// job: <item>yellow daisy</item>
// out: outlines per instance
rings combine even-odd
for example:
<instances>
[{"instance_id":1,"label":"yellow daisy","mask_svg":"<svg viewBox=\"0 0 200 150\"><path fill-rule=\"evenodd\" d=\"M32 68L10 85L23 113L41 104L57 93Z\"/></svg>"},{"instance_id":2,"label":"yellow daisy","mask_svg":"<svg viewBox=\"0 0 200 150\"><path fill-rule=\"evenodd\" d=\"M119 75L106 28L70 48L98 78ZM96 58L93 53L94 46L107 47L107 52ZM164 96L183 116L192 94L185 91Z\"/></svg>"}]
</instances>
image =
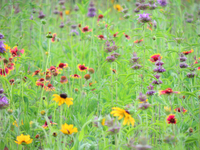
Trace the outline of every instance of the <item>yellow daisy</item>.
<instances>
[{"instance_id":1,"label":"yellow daisy","mask_svg":"<svg viewBox=\"0 0 200 150\"><path fill-rule=\"evenodd\" d=\"M20 144L28 144L32 143L33 138L32 140L30 137L30 135L25 135L21 134L20 136L17 136L17 141L15 141L15 143Z\"/></svg>"},{"instance_id":2,"label":"yellow daisy","mask_svg":"<svg viewBox=\"0 0 200 150\"><path fill-rule=\"evenodd\" d=\"M58 104L59 106L63 104L64 103L65 103L69 106L68 107L71 105L73 105L73 101L72 103L73 99L74 98L69 98L68 99L67 94L64 93L59 95L55 94L52 96L54 96L53 100L57 102L58 102Z\"/></svg>"},{"instance_id":3,"label":"yellow daisy","mask_svg":"<svg viewBox=\"0 0 200 150\"><path fill-rule=\"evenodd\" d=\"M66 122L63 126L62 124L62 127L60 131L65 134L69 134L67 135L71 134L70 135L79 131L77 129L75 126L74 129L72 124L68 125Z\"/></svg>"},{"instance_id":4,"label":"yellow daisy","mask_svg":"<svg viewBox=\"0 0 200 150\"><path fill-rule=\"evenodd\" d=\"M126 124L130 125L130 123L133 127L135 122L134 118L132 118L128 110L124 110L120 108L116 107L113 107L112 110L114 110L110 113L114 116L117 116L119 121L120 120L123 118L124 118L123 125L127 125Z\"/></svg>"},{"instance_id":5,"label":"yellow daisy","mask_svg":"<svg viewBox=\"0 0 200 150\"><path fill-rule=\"evenodd\" d=\"M114 9L115 9L119 12L121 12L123 8L122 9L121 5L117 4L115 6L114 4Z\"/></svg>"}]
</instances>

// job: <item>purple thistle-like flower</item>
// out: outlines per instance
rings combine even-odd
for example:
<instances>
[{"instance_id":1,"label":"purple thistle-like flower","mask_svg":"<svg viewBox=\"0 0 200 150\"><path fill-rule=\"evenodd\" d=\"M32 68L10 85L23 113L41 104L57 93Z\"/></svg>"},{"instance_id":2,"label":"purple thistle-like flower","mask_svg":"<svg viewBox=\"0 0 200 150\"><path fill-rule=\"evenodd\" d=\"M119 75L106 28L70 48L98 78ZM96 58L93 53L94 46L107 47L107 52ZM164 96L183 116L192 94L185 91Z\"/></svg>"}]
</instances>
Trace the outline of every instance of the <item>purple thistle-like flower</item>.
<instances>
[{"instance_id":1,"label":"purple thistle-like flower","mask_svg":"<svg viewBox=\"0 0 200 150\"><path fill-rule=\"evenodd\" d=\"M53 12L55 14L59 14L60 13L57 8L57 6Z\"/></svg>"},{"instance_id":2,"label":"purple thistle-like flower","mask_svg":"<svg viewBox=\"0 0 200 150\"><path fill-rule=\"evenodd\" d=\"M142 103L139 105L139 109L143 109L143 110L147 109L150 105L149 103L145 102L146 103Z\"/></svg>"},{"instance_id":3,"label":"purple thistle-like flower","mask_svg":"<svg viewBox=\"0 0 200 150\"><path fill-rule=\"evenodd\" d=\"M120 54L115 52L110 55L113 56L116 58L117 58L121 55Z\"/></svg>"},{"instance_id":4,"label":"purple thistle-like flower","mask_svg":"<svg viewBox=\"0 0 200 150\"><path fill-rule=\"evenodd\" d=\"M161 75L157 74L153 76L157 79L161 78L160 77L160 76Z\"/></svg>"},{"instance_id":5,"label":"purple thistle-like flower","mask_svg":"<svg viewBox=\"0 0 200 150\"><path fill-rule=\"evenodd\" d=\"M149 14L144 12L143 14L139 14L139 16L138 20L143 23L147 23L151 21L151 17L150 19Z\"/></svg>"},{"instance_id":6,"label":"purple thistle-like flower","mask_svg":"<svg viewBox=\"0 0 200 150\"><path fill-rule=\"evenodd\" d=\"M167 4L167 0L157 0L158 4L163 7L165 7Z\"/></svg>"},{"instance_id":7,"label":"purple thistle-like flower","mask_svg":"<svg viewBox=\"0 0 200 150\"><path fill-rule=\"evenodd\" d=\"M151 149L153 147L148 145L143 145L139 144L135 146L135 149L138 150L144 150Z\"/></svg>"},{"instance_id":8,"label":"purple thistle-like flower","mask_svg":"<svg viewBox=\"0 0 200 150\"><path fill-rule=\"evenodd\" d=\"M160 73L167 71L161 66L158 66L152 71Z\"/></svg>"},{"instance_id":9,"label":"purple thistle-like flower","mask_svg":"<svg viewBox=\"0 0 200 150\"><path fill-rule=\"evenodd\" d=\"M147 88L150 90L153 90L154 86L150 84Z\"/></svg>"},{"instance_id":10,"label":"purple thistle-like flower","mask_svg":"<svg viewBox=\"0 0 200 150\"><path fill-rule=\"evenodd\" d=\"M0 95L0 109L4 109L9 105L7 97L5 96L1 97Z\"/></svg>"},{"instance_id":11,"label":"purple thistle-like flower","mask_svg":"<svg viewBox=\"0 0 200 150\"><path fill-rule=\"evenodd\" d=\"M158 59L155 63L156 66L161 66L165 63L163 62L159 60Z\"/></svg>"},{"instance_id":12,"label":"purple thistle-like flower","mask_svg":"<svg viewBox=\"0 0 200 150\"><path fill-rule=\"evenodd\" d=\"M119 132L120 128L120 124L115 122L113 126L108 129L108 132L111 134L115 134Z\"/></svg>"},{"instance_id":13,"label":"purple thistle-like flower","mask_svg":"<svg viewBox=\"0 0 200 150\"><path fill-rule=\"evenodd\" d=\"M92 17L96 16L96 8L92 7L89 7L88 10L88 14L87 15L88 17Z\"/></svg>"},{"instance_id":14,"label":"purple thistle-like flower","mask_svg":"<svg viewBox=\"0 0 200 150\"><path fill-rule=\"evenodd\" d=\"M150 4L140 4L138 7L138 9L143 10L145 10L149 8L150 6Z\"/></svg>"},{"instance_id":15,"label":"purple thistle-like flower","mask_svg":"<svg viewBox=\"0 0 200 150\"><path fill-rule=\"evenodd\" d=\"M164 83L160 80L156 81L158 80L154 80L153 79L152 84L154 84L158 85Z\"/></svg>"},{"instance_id":16,"label":"purple thistle-like flower","mask_svg":"<svg viewBox=\"0 0 200 150\"><path fill-rule=\"evenodd\" d=\"M59 27L62 28L64 27L64 23L62 21L61 24L60 23Z\"/></svg>"},{"instance_id":17,"label":"purple thistle-like flower","mask_svg":"<svg viewBox=\"0 0 200 150\"><path fill-rule=\"evenodd\" d=\"M131 68L136 70L141 68L142 66L139 64L134 64Z\"/></svg>"},{"instance_id":18,"label":"purple thistle-like flower","mask_svg":"<svg viewBox=\"0 0 200 150\"><path fill-rule=\"evenodd\" d=\"M149 96L155 95L153 94L157 91L153 90L149 90L145 93Z\"/></svg>"},{"instance_id":19,"label":"purple thistle-like flower","mask_svg":"<svg viewBox=\"0 0 200 150\"><path fill-rule=\"evenodd\" d=\"M184 63L180 63L180 68L187 68L188 66L188 64L187 64L183 62Z\"/></svg>"},{"instance_id":20,"label":"purple thistle-like flower","mask_svg":"<svg viewBox=\"0 0 200 150\"><path fill-rule=\"evenodd\" d=\"M109 62L114 62L116 58L113 56L109 56L105 59Z\"/></svg>"},{"instance_id":21,"label":"purple thistle-like flower","mask_svg":"<svg viewBox=\"0 0 200 150\"><path fill-rule=\"evenodd\" d=\"M157 8L156 4L155 3L149 6L150 10L153 10Z\"/></svg>"},{"instance_id":22,"label":"purple thistle-like flower","mask_svg":"<svg viewBox=\"0 0 200 150\"><path fill-rule=\"evenodd\" d=\"M187 77L190 78L194 78L195 74L196 73L191 72L193 73L187 73Z\"/></svg>"},{"instance_id":23,"label":"purple thistle-like flower","mask_svg":"<svg viewBox=\"0 0 200 150\"><path fill-rule=\"evenodd\" d=\"M0 41L0 53L3 53L7 50L3 47L5 46L3 42L5 41Z\"/></svg>"},{"instance_id":24,"label":"purple thistle-like flower","mask_svg":"<svg viewBox=\"0 0 200 150\"><path fill-rule=\"evenodd\" d=\"M70 31L70 35L75 36L75 35L79 35L79 32L75 29L73 29Z\"/></svg>"},{"instance_id":25,"label":"purple thistle-like flower","mask_svg":"<svg viewBox=\"0 0 200 150\"><path fill-rule=\"evenodd\" d=\"M187 59L187 57L186 57L182 54L181 53L180 60L181 62L185 62Z\"/></svg>"},{"instance_id":26,"label":"purple thistle-like flower","mask_svg":"<svg viewBox=\"0 0 200 150\"><path fill-rule=\"evenodd\" d=\"M145 94L140 93L138 99L142 102L146 101L147 98Z\"/></svg>"},{"instance_id":27,"label":"purple thistle-like flower","mask_svg":"<svg viewBox=\"0 0 200 150\"><path fill-rule=\"evenodd\" d=\"M38 18L43 19L46 15L41 11L40 10Z\"/></svg>"},{"instance_id":28,"label":"purple thistle-like flower","mask_svg":"<svg viewBox=\"0 0 200 150\"><path fill-rule=\"evenodd\" d=\"M0 39L3 39L4 37L4 35L0 33Z\"/></svg>"},{"instance_id":29,"label":"purple thistle-like flower","mask_svg":"<svg viewBox=\"0 0 200 150\"><path fill-rule=\"evenodd\" d=\"M33 20L33 15L31 13L31 17L28 19Z\"/></svg>"}]
</instances>

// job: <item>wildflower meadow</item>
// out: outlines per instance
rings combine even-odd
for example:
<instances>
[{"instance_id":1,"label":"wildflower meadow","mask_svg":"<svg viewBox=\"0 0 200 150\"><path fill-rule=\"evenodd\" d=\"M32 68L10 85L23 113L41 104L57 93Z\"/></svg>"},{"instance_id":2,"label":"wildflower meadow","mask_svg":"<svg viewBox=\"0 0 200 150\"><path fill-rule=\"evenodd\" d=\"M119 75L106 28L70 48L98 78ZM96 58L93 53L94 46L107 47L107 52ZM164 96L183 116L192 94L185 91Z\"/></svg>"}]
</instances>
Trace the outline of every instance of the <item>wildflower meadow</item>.
<instances>
[{"instance_id":1,"label":"wildflower meadow","mask_svg":"<svg viewBox=\"0 0 200 150\"><path fill-rule=\"evenodd\" d=\"M0 126L0 150L151 150L200 150L200 0L0 0Z\"/></svg>"}]
</instances>

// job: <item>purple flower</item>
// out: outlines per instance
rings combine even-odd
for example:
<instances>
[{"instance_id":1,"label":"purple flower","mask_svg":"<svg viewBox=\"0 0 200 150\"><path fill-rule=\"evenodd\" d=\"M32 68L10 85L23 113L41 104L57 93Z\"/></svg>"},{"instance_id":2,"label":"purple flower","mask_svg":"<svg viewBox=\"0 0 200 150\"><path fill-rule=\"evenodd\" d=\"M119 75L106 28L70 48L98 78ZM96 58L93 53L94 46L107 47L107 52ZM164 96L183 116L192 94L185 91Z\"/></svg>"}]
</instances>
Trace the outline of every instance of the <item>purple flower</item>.
<instances>
[{"instance_id":1,"label":"purple flower","mask_svg":"<svg viewBox=\"0 0 200 150\"><path fill-rule=\"evenodd\" d=\"M158 80L154 80L153 79L152 84L154 84L158 85L164 83L160 80L156 81Z\"/></svg>"},{"instance_id":2,"label":"purple flower","mask_svg":"<svg viewBox=\"0 0 200 150\"><path fill-rule=\"evenodd\" d=\"M4 89L2 89L4 88L0 89L0 94L3 94L4 93Z\"/></svg>"},{"instance_id":3,"label":"purple flower","mask_svg":"<svg viewBox=\"0 0 200 150\"><path fill-rule=\"evenodd\" d=\"M140 69L142 66L140 64L136 64L131 67L131 68L137 70L135 69Z\"/></svg>"},{"instance_id":4,"label":"purple flower","mask_svg":"<svg viewBox=\"0 0 200 150\"><path fill-rule=\"evenodd\" d=\"M160 76L161 75L157 74L153 76L157 79L161 78L160 77Z\"/></svg>"},{"instance_id":5,"label":"purple flower","mask_svg":"<svg viewBox=\"0 0 200 150\"><path fill-rule=\"evenodd\" d=\"M40 11L39 14L38 18L43 19L45 16L46 15L42 13L44 12Z\"/></svg>"},{"instance_id":6,"label":"purple flower","mask_svg":"<svg viewBox=\"0 0 200 150\"><path fill-rule=\"evenodd\" d=\"M87 15L88 17L92 17L96 16L96 8L92 7L89 7L88 10L88 14Z\"/></svg>"},{"instance_id":7,"label":"purple flower","mask_svg":"<svg viewBox=\"0 0 200 150\"><path fill-rule=\"evenodd\" d=\"M140 93L138 99L142 102L146 101L147 98L145 94Z\"/></svg>"},{"instance_id":8,"label":"purple flower","mask_svg":"<svg viewBox=\"0 0 200 150\"><path fill-rule=\"evenodd\" d=\"M31 13L31 17L28 19L33 20L33 15Z\"/></svg>"},{"instance_id":9,"label":"purple flower","mask_svg":"<svg viewBox=\"0 0 200 150\"><path fill-rule=\"evenodd\" d=\"M62 21L61 24L60 23L59 27L62 28L64 27L64 23Z\"/></svg>"},{"instance_id":10,"label":"purple flower","mask_svg":"<svg viewBox=\"0 0 200 150\"><path fill-rule=\"evenodd\" d=\"M167 0L157 0L157 2L158 2L160 6L165 7L167 4Z\"/></svg>"},{"instance_id":11,"label":"purple flower","mask_svg":"<svg viewBox=\"0 0 200 150\"><path fill-rule=\"evenodd\" d=\"M119 123L115 123L113 126L108 129L108 132L111 134L117 134L119 132L120 128L120 124Z\"/></svg>"},{"instance_id":12,"label":"purple flower","mask_svg":"<svg viewBox=\"0 0 200 150\"><path fill-rule=\"evenodd\" d=\"M139 109L143 109L143 110L147 109L150 105L149 103L145 102L146 103L142 103L139 105Z\"/></svg>"},{"instance_id":13,"label":"purple flower","mask_svg":"<svg viewBox=\"0 0 200 150\"><path fill-rule=\"evenodd\" d=\"M181 54L180 59L181 62L184 62L188 59L182 54Z\"/></svg>"},{"instance_id":14,"label":"purple flower","mask_svg":"<svg viewBox=\"0 0 200 150\"><path fill-rule=\"evenodd\" d=\"M115 52L110 55L113 56L116 58L117 58L121 55L120 54Z\"/></svg>"},{"instance_id":15,"label":"purple flower","mask_svg":"<svg viewBox=\"0 0 200 150\"><path fill-rule=\"evenodd\" d=\"M187 73L187 77L190 78L194 78L195 74L193 73Z\"/></svg>"},{"instance_id":16,"label":"purple flower","mask_svg":"<svg viewBox=\"0 0 200 150\"><path fill-rule=\"evenodd\" d=\"M147 88L150 89L145 93L149 96L154 95L155 91L153 90L154 86L150 84Z\"/></svg>"},{"instance_id":17,"label":"purple flower","mask_svg":"<svg viewBox=\"0 0 200 150\"><path fill-rule=\"evenodd\" d=\"M75 35L79 35L79 32L75 29L73 29L70 31L70 35L75 36Z\"/></svg>"},{"instance_id":18,"label":"purple flower","mask_svg":"<svg viewBox=\"0 0 200 150\"><path fill-rule=\"evenodd\" d=\"M57 8L56 6L55 9L53 12L55 14L59 14L60 13Z\"/></svg>"},{"instance_id":19,"label":"purple flower","mask_svg":"<svg viewBox=\"0 0 200 150\"><path fill-rule=\"evenodd\" d=\"M155 72L161 73L167 71L161 66L162 65L158 66L154 69L154 73Z\"/></svg>"},{"instance_id":20,"label":"purple flower","mask_svg":"<svg viewBox=\"0 0 200 150\"><path fill-rule=\"evenodd\" d=\"M161 66L165 63L163 62L159 60L158 59L155 63L156 66Z\"/></svg>"},{"instance_id":21,"label":"purple flower","mask_svg":"<svg viewBox=\"0 0 200 150\"><path fill-rule=\"evenodd\" d=\"M4 109L9 105L7 97L5 96L1 97L0 95L0 109Z\"/></svg>"},{"instance_id":22,"label":"purple flower","mask_svg":"<svg viewBox=\"0 0 200 150\"><path fill-rule=\"evenodd\" d=\"M109 56L105 59L109 62L114 62L116 58L113 56Z\"/></svg>"},{"instance_id":23,"label":"purple flower","mask_svg":"<svg viewBox=\"0 0 200 150\"><path fill-rule=\"evenodd\" d=\"M135 53L134 51L133 56L131 59L133 62L137 62L140 57L137 57L136 51Z\"/></svg>"},{"instance_id":24,"label":"purple flower","mask_svg":"<svg viewBox=\"0 0 200 150\"><path fill-rule=\"evenodd\" d=\"M3 39L4 37L4 35L0 33L0 39Z\"/></svg>"},{"instance_id":25,"label":"purple flower","mask_svg":"<svg viewBox=\"0 0 200 150\"><path fill-rule=\"evenodd\" d=\"M187 68L189 66L185 63L184 62L180 63L180 68Z\"/></svg>"},{"instance_id":26,"label":"purple flower","mask_svg":"<svg viewBox=\"0 0 200 150\"><path fill-rule=\"evenodd\" d=\"M0 41L0 53L3 53L7 50L3 47L5 46L3 42L5 41Z\"/></svg>"},{"instance_id":27,"label":"purple flower","mask_svg":"<svg viewBox=\"0 0 200 150\"><path fill-rule=\"evenodd\" d=\"M144 12L143 14L139 14L139 16L138 20L143 23L147 23L151 21L151 17L150 19L149 14Z\"/></svg>"}]
</instances>

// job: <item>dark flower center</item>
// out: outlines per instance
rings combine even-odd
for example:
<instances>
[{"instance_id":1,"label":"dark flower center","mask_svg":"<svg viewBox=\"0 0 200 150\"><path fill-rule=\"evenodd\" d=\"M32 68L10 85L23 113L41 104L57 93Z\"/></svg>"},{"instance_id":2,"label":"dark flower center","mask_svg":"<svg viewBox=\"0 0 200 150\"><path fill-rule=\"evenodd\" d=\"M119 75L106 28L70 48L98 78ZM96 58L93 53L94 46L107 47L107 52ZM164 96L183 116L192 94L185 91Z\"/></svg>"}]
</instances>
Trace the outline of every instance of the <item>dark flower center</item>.
<instances>
[{"instance_id":1,"label":"dark flower center","mask_svg":"<svg viewBox=\"0 0 200 150\"><path fill-rule=\"evenodd\" d=\"M51 84L46 85L50 88L54 86Z\"/></svg>"},{"instance_id":2,"label":"dark flower center","mask_svg":"<svg viewBox=\"0 0 200 150\"><path fill-rule=\"evenodd\" d=\"M66 76L62 76L61 79L62 80L66 80Z\"/></svg>"},{"instance_id":3,"label":"dark flower center","mask_svg":"<svg viewBox=\"0 0 200 150\"><path fill-rule=\"evenodd\" d=\"M125 34L125 37L128 38L128 36L129 35Z\"/></svg>"},{"instance_id":4,"label":"dark flower center","mask_svg":"<svg viewBox=\"0 0 200 150\"><path fill-rule=\"evenodd\" d=\"M59 97L63 98L67 98L67 94L63 93L59 95L61 96Z\"/></svg>"},{"instance_id":5,"label":"dark flower center","mask_svg":"<svg viewBox=\"0 0 200 150\"><path fill-rule=\"evenodd\" d=\"M170 123L176 123L176 122L175 118L171 118L170 121Z\"/></svg>"},{"instance_id":6,"label":"dark flower center","mask_svg":"<svg viewBox=\"0 0 200 150\"><path fill-rule=\"evenodd\" d=\"M88 27L84 27L83 30L84 31L88 31Z\"/></svg>"},{"instance_id":7,"label":"dark flower center","mask_svg":"<svg viewBox=\"0 0 200 150\"><path fill-rule=\"evenodd\" d=\"M105 37L103 35L99 35L99 38L102 39Z\"/></svg>"},{"instance_id":8,"label":"dark flower center","mask_svg":"<svg viewBox=\"0 0 200 150\"><path fill-rule=\"evenodd\" d=\"M83 65L81 65L80 68L81 70L85 70L87 68Z\"/></svg>"},{"instance_id":9,"label":"dark flower center","mask_svg":"<svg viewBox=\"0 0 200 150\"><path fill-rule=\"evenodd\" d=\"M166 88L166 93L169 94L173 92L173 90L169 88L167 90Z\"/></svg>"},{"instance_id":10,"label":"dark flower center","mask_svg":"<svg viewBox=\"0 0 200 150\"><path fill-rule=\"evenodd\" d=\"M125 109L126 113L130 114L130 113L127 109L126 111Z\"/></svg>"}]
</instances>

